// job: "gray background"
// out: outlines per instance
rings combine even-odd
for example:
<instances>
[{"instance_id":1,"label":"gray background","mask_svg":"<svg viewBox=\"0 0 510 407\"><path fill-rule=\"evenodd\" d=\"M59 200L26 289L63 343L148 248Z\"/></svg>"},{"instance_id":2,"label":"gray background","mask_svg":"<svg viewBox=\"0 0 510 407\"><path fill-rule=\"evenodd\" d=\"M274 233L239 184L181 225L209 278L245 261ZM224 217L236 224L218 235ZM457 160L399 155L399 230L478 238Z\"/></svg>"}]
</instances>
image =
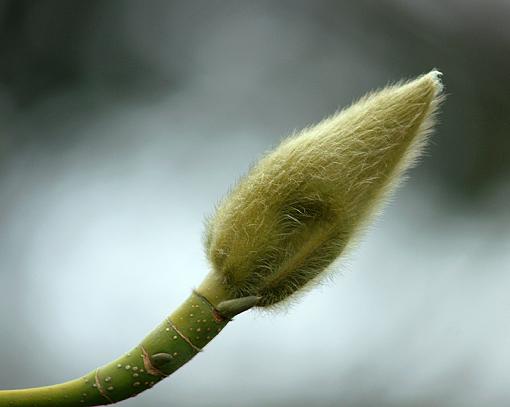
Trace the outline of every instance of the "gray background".
<instances>
[{"instance_id":1,"label":"gray background","mask_svg":"<svg viewBox=\"0 0 510 407\"><path fill-rule=\"evenodd\" d=\"M231 184L282 137L335 111L372 89L437 68L443 71L448 98L442 109L441 121L425 159L379 220L338 266L333 280L278 314L243 314L187 366L149 392L122 404L126 406L431 406L500 406L510 403L510 206L510 2L508 0L250 1L121 1L9 0L0 3L0 388L46 385L70 379L111 360L134 345L188 295L208 271L201 244L203 220Z\"/></svg>"}]
</instances>

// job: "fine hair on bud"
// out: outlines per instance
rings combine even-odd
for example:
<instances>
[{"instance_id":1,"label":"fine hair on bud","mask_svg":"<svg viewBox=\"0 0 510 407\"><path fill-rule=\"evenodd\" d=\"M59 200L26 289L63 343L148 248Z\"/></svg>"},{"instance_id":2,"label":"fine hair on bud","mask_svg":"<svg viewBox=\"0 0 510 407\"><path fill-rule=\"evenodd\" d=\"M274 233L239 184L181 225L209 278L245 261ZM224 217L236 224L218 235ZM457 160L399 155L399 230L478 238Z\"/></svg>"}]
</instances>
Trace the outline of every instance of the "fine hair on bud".
<instances>
[{"instance_id":1,"label":"fine hair on bud","mask_svg":"<svg viewBox=\"0 0 510 407\"><path fill-rule=\"evenodd\" d=\"M364 226L398 184L403 174L417 159L432 128L434 115L440 101L442 88L439 72L433 71L414 80L390 86L368 95L344 110L287 138L273 151L264 156L219 204L215 213L208 221L205 240L206 252L214 272L233 298L252 296L260 297L256 306L269 306L280 302L319 279L334 260L339 257L360 228Z\"/></svg>"}]
</instances>

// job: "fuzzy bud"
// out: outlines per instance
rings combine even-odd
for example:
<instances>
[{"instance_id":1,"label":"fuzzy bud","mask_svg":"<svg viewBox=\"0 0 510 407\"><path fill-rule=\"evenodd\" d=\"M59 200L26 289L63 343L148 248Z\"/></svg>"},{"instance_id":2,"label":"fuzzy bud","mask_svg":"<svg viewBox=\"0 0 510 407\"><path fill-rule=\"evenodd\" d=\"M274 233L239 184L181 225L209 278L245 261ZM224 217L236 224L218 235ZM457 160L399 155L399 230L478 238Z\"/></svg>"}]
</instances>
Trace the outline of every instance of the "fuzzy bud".
<instances>
[{"instance_id":1,"label":"fuzzy bud","mask_svg":"<svg viewBox=\"0 0 510 407\"><path fill-rule=\"evenodd\" d=\"M267 306L280 302L318 279L336 258L341 254L360 227L365 225L391 191L395 189L405 170L411 166L420 153L433 124L433 116L441 97L440 72L433 71L410 82L398 84L370 94L348 108L288 138L259 161L219 205L215 214L209 221L206 233L206 251L215 273L233 297L260 296L257 306Z\"/></svg>"}]
</instances>

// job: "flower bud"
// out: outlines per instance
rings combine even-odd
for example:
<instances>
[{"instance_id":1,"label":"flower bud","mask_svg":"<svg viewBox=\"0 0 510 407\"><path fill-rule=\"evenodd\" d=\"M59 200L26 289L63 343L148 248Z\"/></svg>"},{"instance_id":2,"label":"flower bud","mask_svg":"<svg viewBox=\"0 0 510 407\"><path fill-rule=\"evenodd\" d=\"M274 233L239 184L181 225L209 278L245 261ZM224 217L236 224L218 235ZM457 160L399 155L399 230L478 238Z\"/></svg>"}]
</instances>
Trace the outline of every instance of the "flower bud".
<instances>
[{"instance_id":1,"label":"flower bud","mask_svg":"<svg viewBox=\"0 0 510 407\"><path fill-rule=\"evenodd\" d=\"M214 271L232 297L260 296L257 306L268 306L279 302L317 280L346 247L361 226L365 225L384 200L395 189L405 170L409 168L420 154L433 124L433 116L441 98L440 72L433 71L410 82L394 85L368 95L346 109L288 138L259 161L219 205L215 213L208 222L206 234L206 252Z\"/></svg>"}]
</instances>

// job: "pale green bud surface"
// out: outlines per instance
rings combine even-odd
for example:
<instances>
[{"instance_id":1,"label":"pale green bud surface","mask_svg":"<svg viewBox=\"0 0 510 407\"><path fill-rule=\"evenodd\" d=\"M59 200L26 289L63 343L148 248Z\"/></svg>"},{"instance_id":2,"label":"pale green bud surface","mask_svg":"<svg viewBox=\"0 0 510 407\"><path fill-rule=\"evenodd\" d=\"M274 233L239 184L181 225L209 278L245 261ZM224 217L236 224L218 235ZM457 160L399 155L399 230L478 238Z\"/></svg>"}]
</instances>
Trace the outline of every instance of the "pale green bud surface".
<instances>
[{"instance_id":1,"label":"pale green bud surface","mask_svg":"<svg viewBox=\"0 0 510 407\"><path fill-rule=\"evenodd\" d=\"M440 101L442 88L439 71L433 71L412 81L391 86L366 96L348 108L288 138L259 161L220 204L208 223L206 234L206 252L217 279L233 297L260 296L257 306L268 306L280 302L313 282L317 282L334 260L339 257L360 228L365 225L397 185L403 174L415 161L421 152L432 127L434 114Z\"/></svg>"}]
</instances>

